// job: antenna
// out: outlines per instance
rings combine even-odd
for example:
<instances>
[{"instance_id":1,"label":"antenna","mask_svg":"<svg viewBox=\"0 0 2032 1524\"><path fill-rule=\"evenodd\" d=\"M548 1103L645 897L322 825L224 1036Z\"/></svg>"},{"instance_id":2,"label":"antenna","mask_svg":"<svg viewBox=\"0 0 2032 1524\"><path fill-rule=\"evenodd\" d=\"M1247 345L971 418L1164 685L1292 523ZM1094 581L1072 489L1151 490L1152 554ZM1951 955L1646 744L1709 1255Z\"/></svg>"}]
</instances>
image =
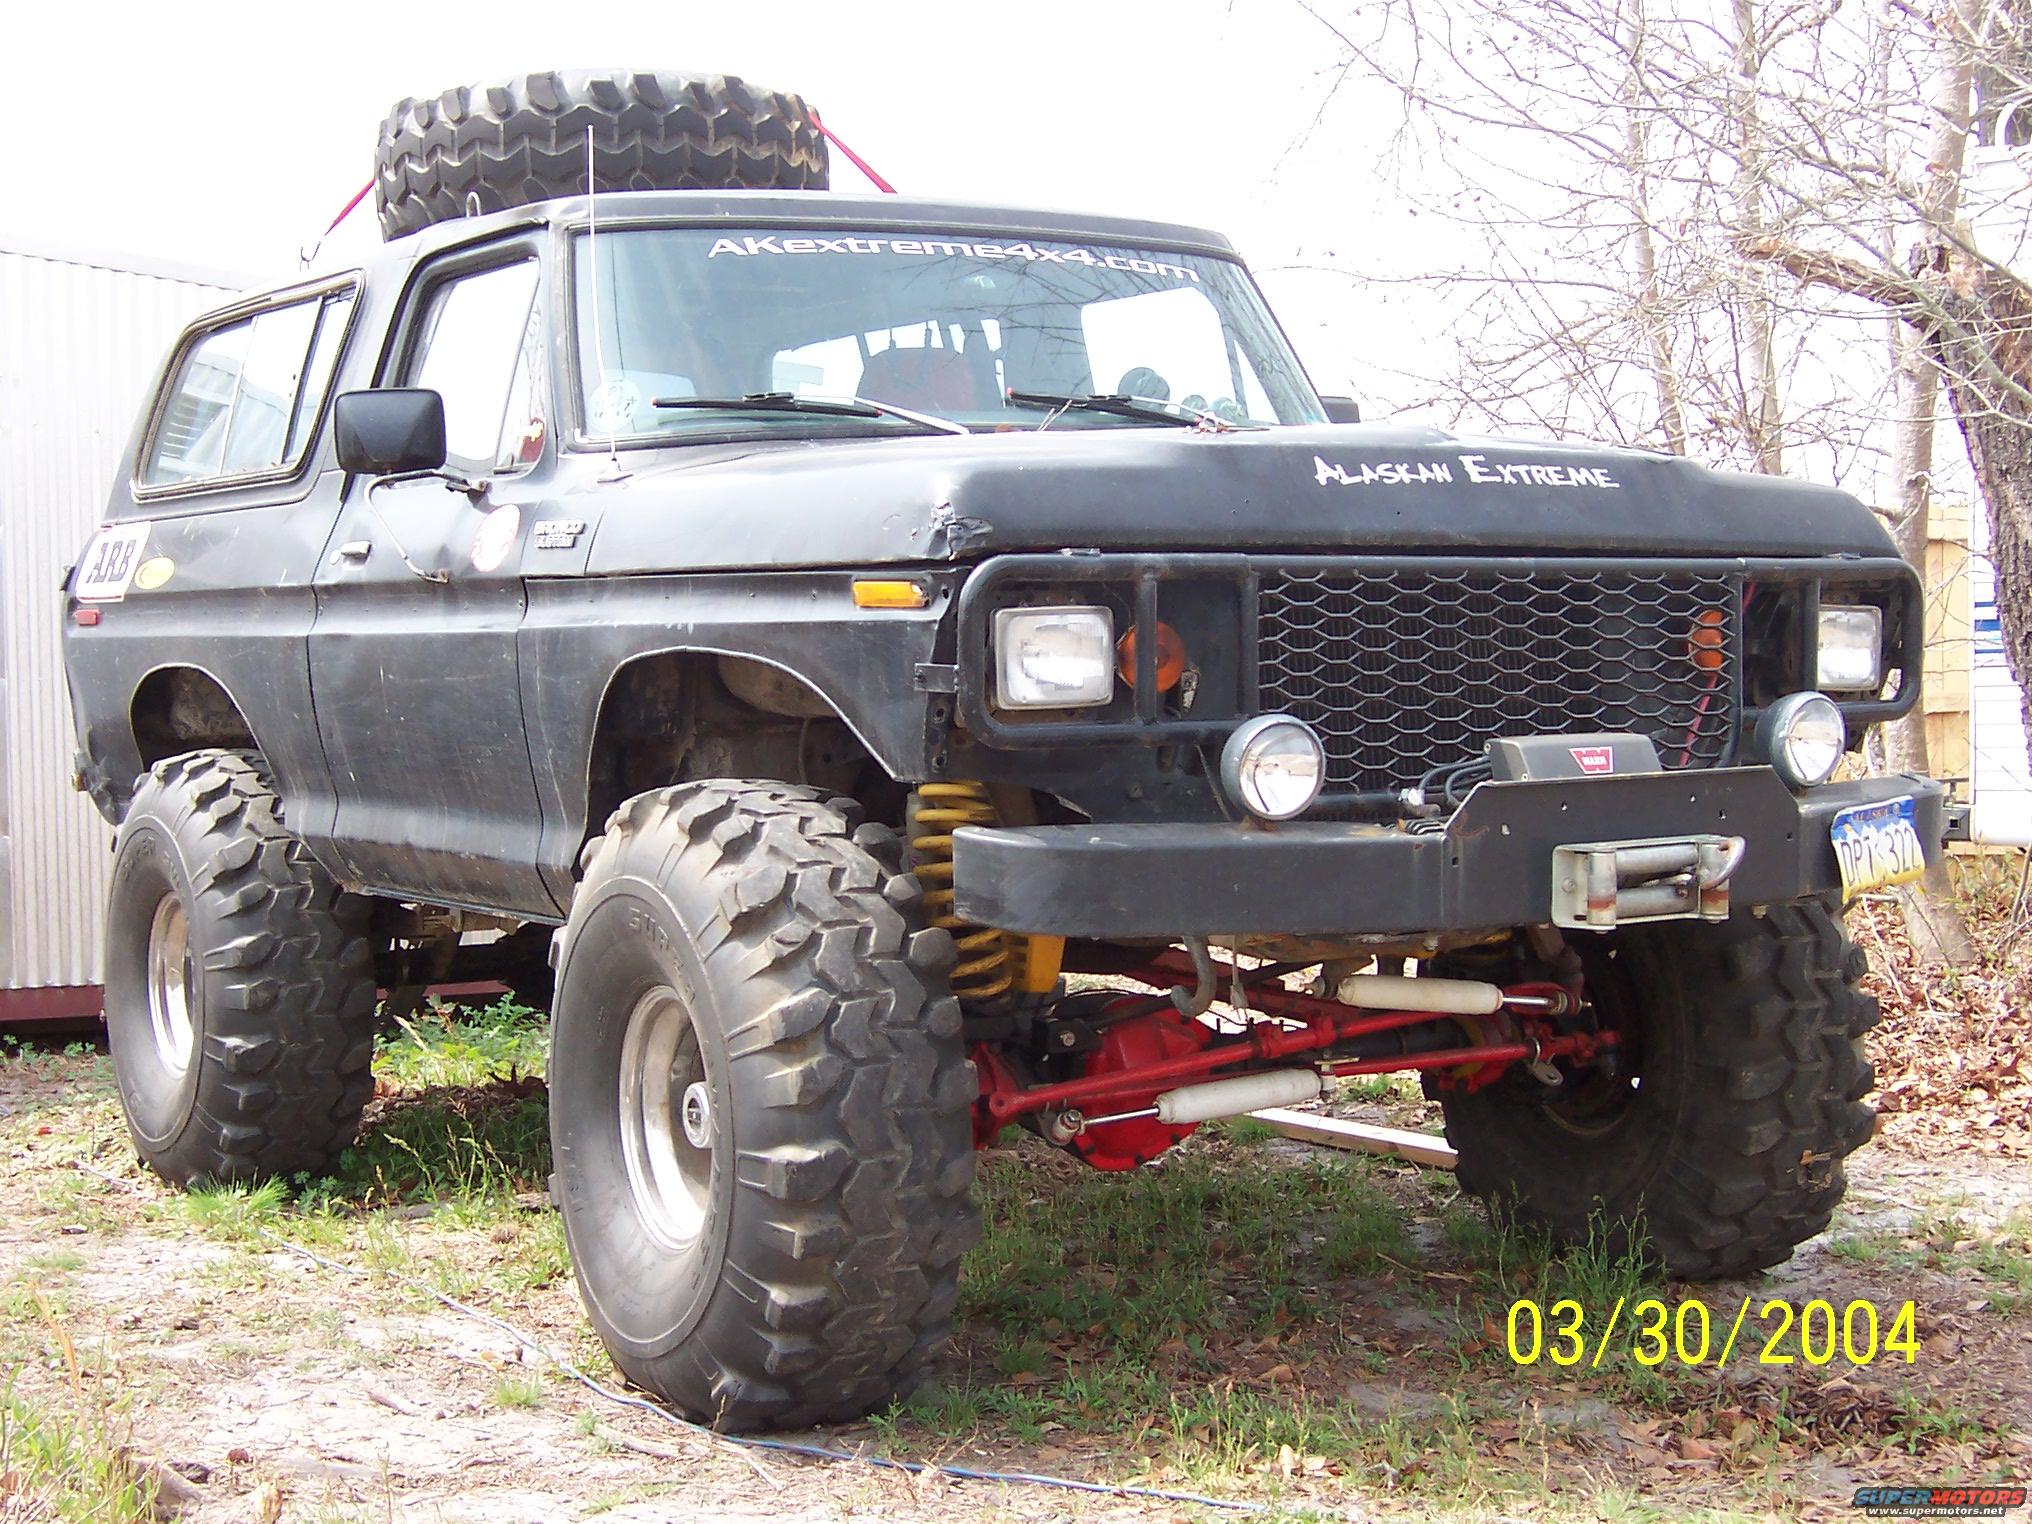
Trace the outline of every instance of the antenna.
<instances>
[{"instance_id":1,"label":"antenna","mask_svg":"<svg viewBox=\"0 0 2032 1524\"><path fill-rule=\"evenodd\" d=\"M621 466L612 420L600 308L599 271L597 249L596 190L593 128L588 125L586 137L587 154L588 256L596 366L603 407L609 408L608 444L610 457L608 467L597 480L601 482L612 482L625 479L629 474Z\"/></svg>"}]
</instances>

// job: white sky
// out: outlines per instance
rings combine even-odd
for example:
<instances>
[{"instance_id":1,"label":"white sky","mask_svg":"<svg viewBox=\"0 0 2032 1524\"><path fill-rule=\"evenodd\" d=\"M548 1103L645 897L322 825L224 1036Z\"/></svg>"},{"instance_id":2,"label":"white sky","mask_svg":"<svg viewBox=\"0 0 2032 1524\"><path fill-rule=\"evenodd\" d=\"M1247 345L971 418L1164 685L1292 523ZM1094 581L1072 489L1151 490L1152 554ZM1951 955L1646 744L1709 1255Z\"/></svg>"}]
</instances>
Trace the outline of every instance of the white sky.
<instances>
[{"instance_id":1,"label":"white sky","mask_svg":"<svg viewBox=\"0 0 2032 1524\"><path fill-rule=\"evenodd\" d=\"M1317 130L1311 130L1337 72L1331 38L1291 0L1008 0L998 5L872 0L853 5L757 0L736 10L679 3L389 3L139 5L117 0L41 9L39 31L10 38L8 109L23 146L7 156L0 230L273 276L293 272L298 255L371 174L376 127L394 100L536 68L620 65L727 73L804 94L844 139L903 192L1164 218L1224 230L1252 263L1321 390L1361 392L1374 413L1389 403L1362 363L1414 342L1419 322L1408 298L1362 297L1346 279L1279 268L1382 247L1402 248L1418 229L1387 212L1373 152L1393 124L1394 103L1347 86ZM327 245L326 257L377 240L371 196ZM862 189L860 174L835 154L834 186Z\"/></svg>"}]
</instances>

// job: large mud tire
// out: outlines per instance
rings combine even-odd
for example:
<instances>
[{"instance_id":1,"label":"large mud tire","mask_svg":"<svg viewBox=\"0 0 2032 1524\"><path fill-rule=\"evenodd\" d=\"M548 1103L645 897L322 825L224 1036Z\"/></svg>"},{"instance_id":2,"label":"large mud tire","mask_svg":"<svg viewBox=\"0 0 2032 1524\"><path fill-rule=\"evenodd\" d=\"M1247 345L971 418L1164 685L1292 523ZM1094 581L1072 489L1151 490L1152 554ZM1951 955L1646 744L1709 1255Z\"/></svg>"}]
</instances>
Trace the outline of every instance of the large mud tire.
<instances>
[{"instance_id":1,"label":"large mud tire","mask_svg":"<svg viewBox=\"0 0 2032 1524\"><path fill-rule=\"evenodd\" d=\"M142 780L117 835L108 911L105 981L109 1044L129 1132L144 1163L175 1185L323 1174L353 1139L370 1091L376 1002L366 900L343 892L284 826L276 793L259 757L237 752L201 751L163 760Z\"/></svg>"},{"instance_id":2,"label":"large mud tire","mask_svg":"<svg viewBox=\"0 0 2032 1524\"><path fill-rule=\"evenodd\" d=\"M1872 1136L1875 1112L1864 1101L1875 1081L1861 1038L1878 1020L1877 1001L1859 989L1866 962L1845 934L1837 909L1806 900L1717 925L1678 923L1575 938L1595 1006L1635 1040L1631 1058L1621 1075L1552 1091L1519 1070L1478 1093L1438 1088L1463 1190L1484 1199L1498 1215L1547 1231L1564 1243L1602 1236L1613 1249L1629 1248L1635 1227L1671 1273L1694 1280L1744 1275L1784 1261L1799 1243L1825 1229L1846 1188L1842 1160Z\"/></svg>"},{"instance_id":3,"label":"large mud tire","mask_svg":"<svg viewBox=\"0 0 2032 1524\"><path fill-rule=\"evenodd\" d=\"M587 1310L618 1368L632 1381L699 1419L735 1430L857 1419L912 1388L947 1342L960 1258L977 1236L969 1114L978 1089L946 978L954 956L950 935L924 926L918 881L897 871L894 833L858 820L854 803L779 783L710 781L663 790L629 800L585 853L581 887L559 941L550 1091L556 1195Z\"/></svg>"},{"instance_id":4,"label":"large mud tire","mask_svg":"<svg viewBox=\"0 0 2032 1524\"><path fill-rule=\"evenodd\" d=\"M701 189L824 190L828 184L828 150L803 99L750 86L732 75L698 76L660 71L547 71L397 103L379 130L375 182L382 234L391 239L455 218L586 193L588 129L598 191Z\"/></svg>"}]
</instances>

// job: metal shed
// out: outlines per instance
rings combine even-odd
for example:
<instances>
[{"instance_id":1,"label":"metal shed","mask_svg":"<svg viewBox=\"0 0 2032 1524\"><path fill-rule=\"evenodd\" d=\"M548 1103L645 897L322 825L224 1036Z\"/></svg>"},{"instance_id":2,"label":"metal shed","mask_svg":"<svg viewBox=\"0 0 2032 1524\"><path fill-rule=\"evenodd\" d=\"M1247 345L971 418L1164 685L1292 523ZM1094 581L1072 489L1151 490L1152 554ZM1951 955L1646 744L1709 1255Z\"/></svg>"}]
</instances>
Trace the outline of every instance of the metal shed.
<instances>
[{"instance_id":1,"label":"metal shed","mask_svg":"<svg viewBox=\"0 0 2032 1524\"><path fill-rule=\"evenodd\" d=\"M98 523L143 394L179 330L199 312L222 303L251 283L245 277L134 256L73 248L0 234L0 1021L98 1014L101 922L110 832L87 801L71 788L74 740L59 647L59 581Z\"/></svg>"}]
</instances>

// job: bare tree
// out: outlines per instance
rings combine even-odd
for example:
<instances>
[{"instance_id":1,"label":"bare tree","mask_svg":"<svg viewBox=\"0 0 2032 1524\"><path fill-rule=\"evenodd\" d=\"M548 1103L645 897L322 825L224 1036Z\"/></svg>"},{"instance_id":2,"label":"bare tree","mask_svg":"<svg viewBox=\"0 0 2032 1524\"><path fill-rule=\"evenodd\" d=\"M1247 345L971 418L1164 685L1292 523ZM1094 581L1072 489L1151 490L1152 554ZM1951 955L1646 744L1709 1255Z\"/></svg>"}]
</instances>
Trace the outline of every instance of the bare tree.
<instances>
[{"instance_id":1,"label":"bare tree","mask_svg":"<svg viewBox=\"0 0 2032 1524\"><path fill-rule=\"evenodd\" d=\"M1767 152L1761 107L1764 42L1755 0L1732 0L1734 74L1728 100L1735 154L1730 189L1736 238L1753 243L1765 237L1766 162ZM1742 429L1759 471L1778 475L1783 470L1783 439L1774 337L1774 305L1762 270L1744 271L1741 305L1746 332L1745 405Z\"/></svg>"},{"instance_id":2,"label":"bare tree","mask_svg":"<svg viewBox=\"0 0 2032 1524\"><path fill-rule=\"evenodd\" d=\"M1769 472L1793 462L1884 503L1901 552L1923 567L1935 478L1935 415L1942 376L1988 513L2009 654L2022 684L2032 664L2032 295L2008 270L1981 255L1968 231L1964 161L1974 88L2008 102L2025 87L2025 42L2010 0L1947 0L1937 15L1894 0L1869 13L1828 0L1734 0L1724 9L1655 0L1553 0L1525 11L1498 0L1400 0L1329 15L1325 0L1306 0L1368 79L1398 94L1429 207L1456 219L1486 257L1419 276L1466 317L1425 398L1479 423L1566 428ZM1916 715L1892 734L1888 760L1901 771L1926 769L1924 723ZM1957 961L1970 951L1952 922L1913 927ZM1890 355L1878 334L1885 311L1895 320ZM1650 383L1642 406L1627 379L1635 371ZM1941 923L1915 903L1915 922Z\"/></svg>"}]
</instances>

